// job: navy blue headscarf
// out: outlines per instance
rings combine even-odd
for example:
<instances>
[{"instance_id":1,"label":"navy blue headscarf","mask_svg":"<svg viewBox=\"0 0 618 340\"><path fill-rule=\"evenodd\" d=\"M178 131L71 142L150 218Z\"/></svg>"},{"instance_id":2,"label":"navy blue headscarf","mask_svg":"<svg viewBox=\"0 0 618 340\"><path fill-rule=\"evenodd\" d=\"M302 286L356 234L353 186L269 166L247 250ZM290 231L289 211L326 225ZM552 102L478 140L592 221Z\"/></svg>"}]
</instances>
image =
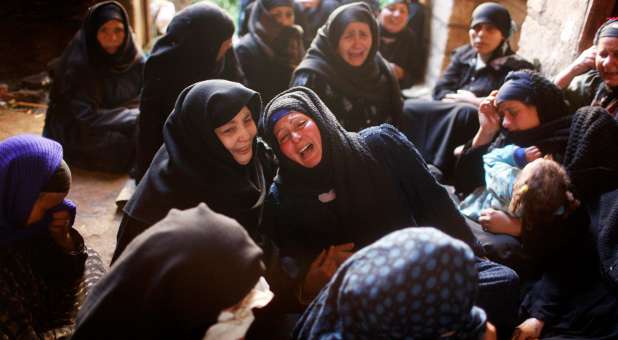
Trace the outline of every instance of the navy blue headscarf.
<instances>
[{"instance_id":1,"label":"navy blue headscarf","mask_svg":"<svg viewBox=\"0 0 618 340\"><path fill-rule=\"evenodd\" d=\"M416 227L395 231L359 251L347 260L308 308L297 324L293 334L295 339L460 339L477 339L485 333L486 313L474 305L477 291L477 273L473 252L466 244L449 236L434 228L420 228Z\"/></svg>"},{"instance_id":2,"label":"navy blue headscarf","mask_svg":"<svg viewBox=\"0 0 618 340\"><path fill-rule=\"evenodd\" d=\"M26 222L35 203L44 187L61 164L63 156L63 151L60 144L49 139L33 135L21 135L12 137L0 142L0 244L7 242L23 239L47 233L47 228L51 220L51 214L55 209L50 210L42 220L26 227ZM66 199L62 206L69 211L73 219L75 215L75 206Z\"/></svg>"}]
</instances>

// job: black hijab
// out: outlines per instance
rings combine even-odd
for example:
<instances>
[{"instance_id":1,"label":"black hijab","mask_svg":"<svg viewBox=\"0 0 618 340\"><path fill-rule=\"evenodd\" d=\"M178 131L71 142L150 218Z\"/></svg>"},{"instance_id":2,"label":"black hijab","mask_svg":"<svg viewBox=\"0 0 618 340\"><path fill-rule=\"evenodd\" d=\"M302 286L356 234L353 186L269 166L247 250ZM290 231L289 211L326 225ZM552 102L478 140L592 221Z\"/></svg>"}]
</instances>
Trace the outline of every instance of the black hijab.
<instances>
[{"instance_id":1,"label":"black hijab","mask_svg":"<svg viewBox=\"0 0 618 340\"><path fill-rule=\"evenodd\" d=\"M216 58L221 44L232 37L234 30L233 21L228 14L215 4L208 2L200 2L187 7L175 15L168 27L165 35L157 41L146 64L144 73L145 87L144 92L148 94L147 86L165 88L166 92L173 93L174 99L180 91L187 86L198 81L220 77L224 69L225 57L218 62Z\"/></svg>"},{"instance_id":2,"label":"black hijab","mask_svg":"<svg viewBox=\"0 0 618 340\"><path fill-rule=\"evenodd\" d=\"M250 162L244 166L237 163L215 134L214 129L231 120L245 106L249 107L256 125L261 108L261 101L258 93L240 84L224 80L209 80L190 85L179 96L174 109L165 123L163 133L164 145L160 148L135 193L124 209L126 213L137 220L151 225L163 218L171 208L186 209L204 201L215 211L235 218L249 230L255 225L261 209L260 204L267 190L261 164L257 156L257 141L253 140L253 156Z\"/></svg>"},{"instance_id":3,"label":"black hijab","mask_svg":"<svg viewBox=\"0 0 618 340\"><path fill-rule=\"evenodd\" d=\"M356 2L339 7L330 15L326 23L318 32L304 59L296 70L294 74L307 70L315 72L325 78L327 82L338 91L351 98L358 98L363 97L374 103L381 104L399 112L390 112L395 119L399 117L403 106L398 83L391 72L386 61L378 52L380 36L377 22L368 4ZM372 35L372 45L365 62L361 66L355 67L348 64L339 54L337 50L340 38L347 26L353 22L362 22L368 24Z\"/></svg>"},{"instance_id":4,"label":"black hijab","mask_svg":"<svg viewBox=\"0 0 618 340\"><path fill-rule=\"evenodd\" d=\"M331 112L313 91L304 87L294 87L278 95L268 104L260 121L260 128L266 140L278 157L280 166L276 181L282 194L290 197L299 196L313 197L318 201L318 195L334 189L336 196L334 203L340 223L340 231L346 241L354 241L358 247L373 241L388 232L405 225L414 225L415 223L409 208L405 206L396 187L395 182L386 166L378 161L365 141L359 134L346 131ZM313 168L306 168L289 159L282 153L273 131L274 125L270 118L274 115L282 111L297 111L305 114L315 121L321 133L323 155L320 164ZM282 200L280 208L288 212L298 211L298 217L308 213L300 207Z\"/></svg>"},{"instance_id":5,"label":"black hijab","mask_svg":"<svg viewBox=\"0 0 618 340\"><path fill-rule=\"evenodd\" d=\"M54 71L55 75L54 83L59 93L65 93L70 90L92 81L92 78L99 78L110 73L119 73L127 71L137 62L143 58L141 51L135 44L129 24L128 16L122 5L114 1L107 1L95 5L90 8L80 30L79 30L62 55L60 63ZM125 32L125 39L115 54L109 55L101 46L97 39L97 33L100 27L110 20L118 20L123 23Z\"/></svg>"},{"instance_id":6,"label":"black hijab","mask_svg":"<svg viewBox=\"0 0 618 340\"><path fill-rule=\"evenodd\" d=\"M124 338L163 339L201 339L209 327L215 323L221 311L238 303L247 295L263 273L262 251L237 222L232 219L214 212L203 203L196 207L183 211L173 210L161 221L132 241L107 275L103 277L91 291L78 313L76 331L71 339Z\"/></svg>"}]
</instances>

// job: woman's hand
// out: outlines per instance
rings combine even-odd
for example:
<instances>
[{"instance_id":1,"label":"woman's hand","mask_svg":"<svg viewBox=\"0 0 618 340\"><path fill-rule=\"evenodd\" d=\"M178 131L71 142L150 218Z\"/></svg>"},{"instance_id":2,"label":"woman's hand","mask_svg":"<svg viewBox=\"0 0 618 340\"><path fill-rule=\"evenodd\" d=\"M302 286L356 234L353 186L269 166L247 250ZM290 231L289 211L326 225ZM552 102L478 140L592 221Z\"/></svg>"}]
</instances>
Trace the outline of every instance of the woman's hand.
<instances>
[{"instance_id":1,"label":"woman's hand","mask_svg":"<svg viewBox=\"0 0 618 340\"><path fill-rule=\"evenodd\" d=\"M467 90L463 90L459 89L456 93L450 93L446 94L442 101L447 102L456 102L467 103L475 106L479 106L484 98L478 97L472 92Z\"/></svg>"},{"instance_id":2,"label":"woman's hand","mask_svg":"<svg viewBox=\"0 0 618 340\"><path fill-rule=\"evenodd\" d=\"M405 70L401 67L398 65L394 63L388 63L391 70L391 71L397 80L402 80L405 76Z\"/></svg>"},{"instance_id":3,"label":"woman's hand","mask_svg":"<svg viewBox=\"0 0 618 340\"><path fill-rule=\"evenodd\" d=\"M320 254L311 264L303 285L303 294L302 299L305 300L313 299L322 288L330 279L334 274L339 266L348 258L353 254L354 243L347 243L340 245L330 246L328 250L323 250Z\"/></svg>"},{"instance_id":4,"label":"woman's hand","mask_svg":"<svg viewBox=\"0 0 618 340\"><path fill-rule=\"evenodd\" d=\"M540 337L542 329L544 325L544 322L535 318L529 318L516 327L511 340L520 340L537 339Z\"/></svg>"},{"instance_id":5,"label":"woman's hand","mask_svg":"<svg viewBox=\"0 0 618 340\"><path fill-rule=\"evenodd\" d=\"M511 235L517 237L521 235L521 223L520 219L512 217L502 211L489 208L480 212L479 221L484 231L488 231L494 233Z\"/></svg>"},{"instance_id":6,"label":"woman's hand","mask_svg":"<svg viewBox=\"0 0 618 340\"><path fill-rule=\"evenodd\" d=\"M472 146L474 147L482 145L489 144L493 139L495 135L499 132L501 124L500 119L495 102L495 99L498 91L494 90L486 98L482 100L479 106L479 129L473 140Z\"/></svg>"},{"instance_id":7,"label":"woman's hand","mask_svg":"<svg viewBox=\"0 0 618 340\"><path fill-rule=\"evenodd\" d=\"M52 220L49 226L50 235L55 242L63 249L68 252L71 252L75 250L75 243L71 236L70 230L71 228L70 221L71 223L71 217L68 211L62 210L52 214Z\"/></svg>"},{"instance_id":8,"label":"woman's hand","mask_svg":"<svg viewBox=\"0 0 618 340\"><path fill-rule=\"evenodd\" d=\"M554 82L559 88L563 89L567 87L571 82L573 78L595 68L596 46L592 46L581 53L576 60L571 63L568 67L557 75Z\"/></svg>"}]
</instances>

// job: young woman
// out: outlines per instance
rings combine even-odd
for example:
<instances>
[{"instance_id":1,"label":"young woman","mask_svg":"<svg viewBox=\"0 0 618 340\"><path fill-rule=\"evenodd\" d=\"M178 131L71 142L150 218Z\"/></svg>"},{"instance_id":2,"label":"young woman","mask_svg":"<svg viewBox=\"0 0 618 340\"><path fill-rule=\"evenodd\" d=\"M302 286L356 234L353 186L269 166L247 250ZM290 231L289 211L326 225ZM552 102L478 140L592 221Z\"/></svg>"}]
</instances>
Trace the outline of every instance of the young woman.
<instances>
[{"instance_id":1,"label":"young woman","mask_svg":"<svg viewBox=\"0 0 618 340\"><path fill-rule=\"evenodd\" d=\"M139 113L138 107L145 59L138 47L134 43L126 11L118 2L106 1L91 7L81 28L65 50L59 61L52 70L53 83L50 93L50 101L43 131L43 135L59 142L63 146L66 158L69 163L89 169L118 172L127 172L133 165L135 158L135 128Z\"/></svg>"},{"instance_id":2,"label":"young woman","mask_svg":"<svg viewBox=\"0 0 618 340\"><path fill-rule=\"evenodd\" d=\"M273 229L268 233L280 249L280 254L290 276L295 277L301 298L311 298L349 255L352 249L360 249L392 231L406 226L431 225L477 249L477 242L445 190L437 183L413 145L398 131L388 124L370 128L357 133L347 132L314 92L307 88L295 87L281 94L268 104L259 126L280 161L280 168L269 195L267 209L274 216ZM504 326L513 320L517 305L517 275L509 269L485 260L477 259L480 286L479 305L487 311L490 319Z\"/></svg>"},{"instance_id":3,"label":"young woman","mask_svg":"<svg viewBox=\"0 0 618 340\"><path fill-rule=\"evenodd\" d=\"M474 305L477 292L478 273L475 264L473 251L466 244L432 228L408 228L393 232L359 251L345 262L300 319L294 333L293 339L355 338L378 339L382 338L395 339L415 338L430 339L446 338L461 339L496 339L495 328L488 322L484 311Z\"/></svg>"},{"instance_id":4,"label":"young woman","mask_svg":"<svg viewBox=\"0 0 618 340\"><path fill-rule=\"evenodd\" d=\"M402 101L398 82L390 70L388 63L378 52L380 36L377 22L369 6L364 3L353 3L337 8L329 17L327 22L319 31L304 59L295 71L291 82L292 86L304 86L310 88L320 96L347 130L356 131L388 121L398 123L402 109Z\"/></svg>"},{"instance_id":5,"label":"young woman","mask_svg":"<svg viewBox=\"0 0 618 340\"><path fill-rule=\"evenodd\" d=\"M0 337L9 339L24 338L58 338L70 335L74 325L75 314L86 291L86 282L95 283L103 272L104 268L98 255L90 250L86 251L83 238L72 226L75 218L76 206L66 198L71 184L71 173L63 158L62 147L54 141L34 135L21 135L8 138L0 143L0 306L0 318L1 322Z\"/></svg>"},{"instance_id":6,"label":"young woman","mask_svg":"<svg viewBox=\"0 0 618 340\"><path fill-rule=\"evenodd\" d=\"M222 311L236 306L249 294L263 272L262 251L252 240L242 226L232 219L214 212L203 203L194 208L183 211L173 210L162 220L134 240L105 277L95 286L80 310L73 339L202 339L209 327L217 323L217 318Z\"/></svg>"},{"instance_id":7,"label":"young woman","mask_svg":"<svg viewBox=\"0 0 618 340\"><path fill-rule=\"evenodd\" d=\"M380 52L385 59L389 61L389 65L392 71L399 82L400 88L407 88L420 78L423 72L424 63L422 59L426 56L422 42L422 37L412 30L409 25L409 16L410 0L389 0L382 9L379 16L380 30Z\"/></svg>"},{"instance_id":8,"label":"young woman","mask_svg":"<svg viewBox=\"0 0 618 340\"><path fill-rule=\"evenodd\" d=\"M221 78L233 81L243 81L236 58L231 48L234 25L229 15L215 4L208 2L200 2L187 7L178 13L169 25L165 35L157 41L146 64L144 72L144 89L141 97L137 149L137 163L136 180L140 180L148 168L157 151L163 143L163 125L173 108L177 97L184 88L196 82L210 79Z\"/></svg>"},{"instance_id":9,"label":"young woman","mask_svg":"<svg viewBox=\"0 0 618 340\"><path fill-rule=\"evenodd\" d=\"M247 86L259 92L266 103L278 93L288 88L292 73L301 61L305 51L302 40L302 29L294 23L294 9L292 0L259 0L253 4L249 22L249 34L244 35L237 43L234 48L240 64L247 81Z\"/></svg>"},{"instance_id":10,"label":"young woman","mask_svg":"<svg viewBox=\"0 0 618 340\"><path fill-rule=\"evenodd\" d=\"M116 260L133 238L163 218L171 208L186 209L204 201L215 211L234 218L255 237L262 214L262 204L274 173L273 163L266 146L256 138L256 122L261 109L260 97L257 93L237 83L223 80L209 80L189 86L179 96L174 109L167 121L163 130L164 143L153 160L149 169L124 209L125 213L118 232L116 249L112 261Z\"/></svg>"},{"instance_id":11,"label":"young woman","mask_svg":"<svg viewBox=\"0 0 618 340\"><path fill-rule=\"evenodd\" d=\"M508 40L511 34L511 18L507 9L500 4L490 2L479 5L473 12L469 32L470 43L455 50L448 67L434 87L432 101L416 99L406 100L404 109L406 120L405 132L417 146L427 162L436 166L444 173L445 181L451 182L455 158L453 154L454 149L473 137L478 127L477 113L480 102L493 90L499 88L509 71L523 69L532 69L533 65L517 55L511 50Z\"/></svg>"}]
</instances>

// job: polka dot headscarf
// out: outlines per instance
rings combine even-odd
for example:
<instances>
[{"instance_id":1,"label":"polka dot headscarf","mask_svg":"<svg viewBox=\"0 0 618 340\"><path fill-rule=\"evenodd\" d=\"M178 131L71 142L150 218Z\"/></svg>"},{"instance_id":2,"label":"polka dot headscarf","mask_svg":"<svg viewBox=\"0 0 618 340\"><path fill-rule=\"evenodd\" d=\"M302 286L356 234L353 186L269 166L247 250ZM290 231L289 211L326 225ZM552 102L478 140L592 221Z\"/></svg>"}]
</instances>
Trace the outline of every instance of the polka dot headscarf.
<instances>
[{"instance_id":1,"label":"polka dot headscarf","mask_svg":"<svg viewBox=\"0 0 618 340\"><path fill-rule=\"evenodd\" d=\"M305 313L297 326L296 333L303 339L320 338L330 334L335 338L354 339L433 339L438 338L471 339L477 338L484 332L486 317L484 311L474 305L477 289L477 274L472 250L465 244L433 228L407 228L392 233L360 251L346 261Z\"/></svg>"}]
</instances>

